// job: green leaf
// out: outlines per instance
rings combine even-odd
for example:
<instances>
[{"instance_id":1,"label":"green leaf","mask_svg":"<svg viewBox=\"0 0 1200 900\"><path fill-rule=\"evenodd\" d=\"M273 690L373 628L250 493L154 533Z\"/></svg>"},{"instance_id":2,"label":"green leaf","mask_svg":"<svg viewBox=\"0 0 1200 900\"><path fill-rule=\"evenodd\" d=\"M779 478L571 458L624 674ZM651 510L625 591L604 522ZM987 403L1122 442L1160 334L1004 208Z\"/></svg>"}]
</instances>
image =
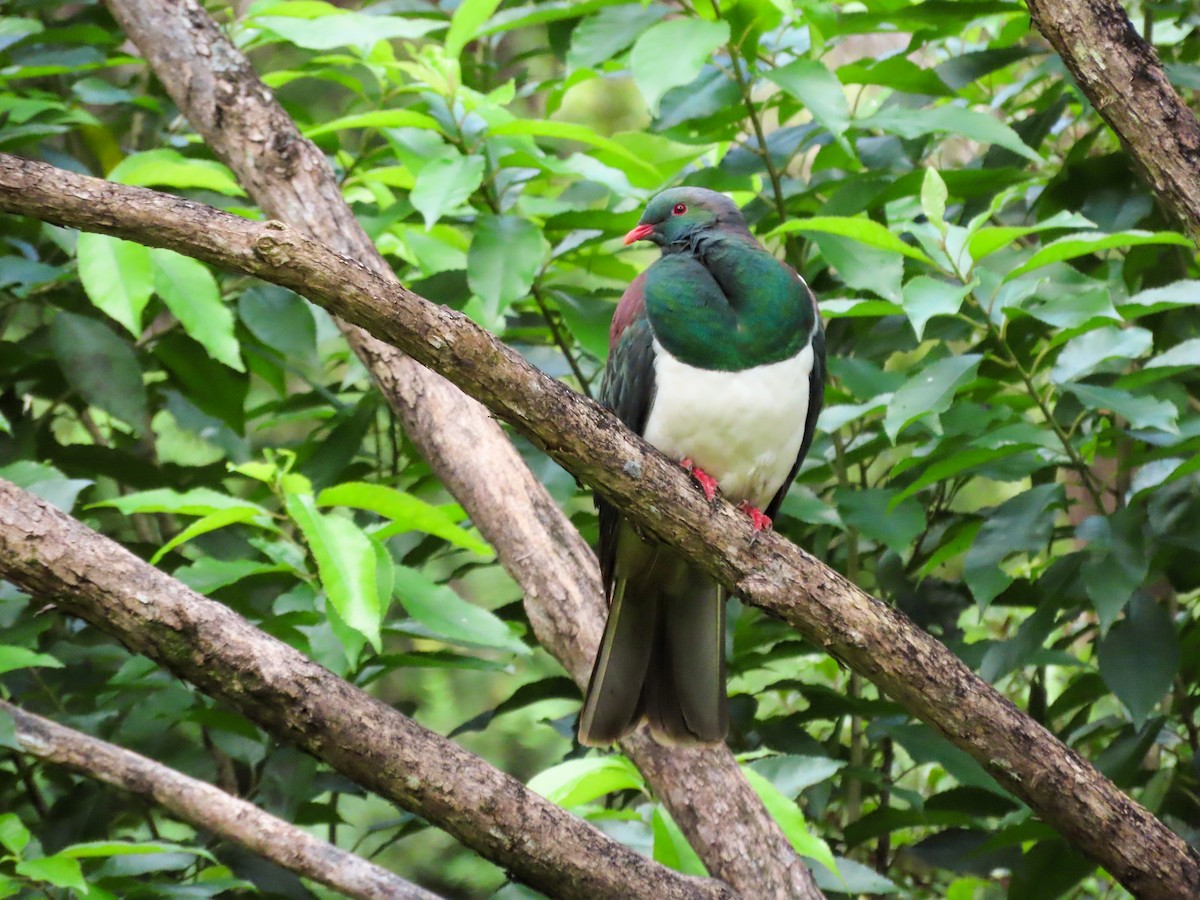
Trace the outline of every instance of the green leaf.
<instances>
[{"instance_id":1,"label":"green leaf","mask_svg":"<svg viewBox=\"0 0 1200 900\"><path fill-rule=\"evenodd\" d=\"M20 646L0 645L0 673L7 672L23 668L39 667L56 668L62 668L63 664L52 656L36 652Z\"/></svg>"},{"instance_id":2,"label":"green leaf","mask_svg":"<svg viewBox=\"0 0 1200 900\"><path fill-rule=\"evenodd\" d=\"M848 238L871 247L896 253L933 265L933 261L920 249L905 242L881 224L865 217L816 216L789 220L768 233L767 238L794 232L830 234Z\"/></svg>"},{"instance_id":3,"label":"green leaf","mask_svg":"<svg viewBox=\"0 0 1200 900\"><path fill-rule=\"evenodd\" d=\"M86 317L59 311L50 327L50 340L54 355L68 383L90 404L101 408L127 423L139 435L148 425L147 397L140 366L132 347L102 323Z\"/></svg>"},{"instance_id":4,"label":"green leaf","mask_svg":"<svg viewBox=\"0 0 1200 900\"><path fill-rule=\"evenodd\" d=\"M639 8L625 3L606 8L580 22L572 32L570 49L567 54L567 65L573 69L595 66L607 61L631 45L635 39L662 18L668 10L666 6L655 3Z\"/></svg>"},{"instance_id":5,"label":"green leaf","mask_svg":"<svg viewBox=\"0 0 1200 900\"><path fill-rule=\"evenodd\" d=\"M376 549L370 538L348 518L324 515L318 511L311 495L296 493L287 495L285 501L288 514L300 529L317 565L322 587L342 622L365 638L378 653L381 649L381 624L387 598L380 598L378 590Z\"/></svg>"},{"instance_id":6,"label":"green leaf","mask_svg":"<svg viewBox=\"0 0 1200 900\"><path fill-rule=\"evenodd\" d=\"M794 797L806 789L829 779L846 766L846 762L826 757L791 755L776 755L755 760L749 763L750 768L768 780L785 796Z\"/></svg>"},{"instance_id":7,"label":"green leaf","mask_svg":"<svg viewBox=\"0 0 1200 900\"><path fill-rule=\"evenodd\" d=\"M651 827L653 835L653 857L655 861L684 874L700 877L708 877L708 871L699 857L690 845L681 830L664 807L656 806L652 812Z\"/></svg>"},{"instance_id":8,"label":"green leaf","mask_svg":"<svg viewBox=\"0 0 1200 900\"><path fill-rule=\"evenodd\" d=\"M1124 231L1112 234L1088 233L1067 236L1042 247L1025 263L1008 274L1006 281L1041 267L1109 249L1143 245L1178 245L1192 247L1192 241L1184 235L1172 232Z\"/></svg>"},{"instance_id":9,"label":"green leaf","mask_svg":"<svg viewBox=\"0 0 1200 900\"><path fill-rule=\"evenodd\" d=\"M173 149L161 148L133 154L126 157L108 173L108 180L133 186L207 190L231 196L244 196L244 192L228 167L216 161L190 158Z\"/></svg>"},{"instance_id":10,"label":"green leaf","mask_svg":"<svg viewBox=\"0 0 1200 900\"><path fill-rule=\"evenodd\" d=\"M444 41L444 49L447 56L457 58L467 43L474 39L500 4L500 0L462 0L454 10L449 29Z\"/></svg>"},{"instance_id":11,"label":"green leaf","mask_svg":"<svg viewBox=\"0 0 1200 900\"><path fill-rule=\"evenodd\" d=\"M898 253L869 246L834 234L816 233L813 239L820 249L822 255L837 271L842 280L850 287L871 292L886 300L899 303L901 299L901 280L903 273L903 261Z\"/></svg>"},{"instance_id":12,"label":"green leaf","mask_svg":"<svg viewBox=\"0 0 1200 900\"><path fill-rule=\"evenodd\" d=\"M173 843L157 841L132 841L111 840L77 843L60 850L58 856L77 859L168 853L183 853L204 858L216 862L214 855L203 848Z\"/></svg>"},{"instance_id":13,"label":"green leaf","mask_svg":"<svg viewBox=\"0 0 1200 900\"><path fill-rule=\"evenodd\" d=\"M743 772L751 786L759 796L768 812L780 826L795 851L799 854L819 862L837 876L838 872L837 864L828 845L824 840L810 832L802 812L795 802L782 794L773 784L753 769L743 766Z\"/></svg>"},{"instance_id":14,"label":"green leaf","mask_svg":"<svg viewBox=\"0 0 1200 900\"><path fill-rule=\"evenodd\" d=\"M914 422L945 412L950 406L957 391L974 378L982 356L977 354L966 354L939 360L923 368L894 394L889 404L884 423L885 431L893 444L901 431Z\"/></svg>"},{"instance_id":15,"label":"green leaf","mask_svg":"<svg viewBox=\"0 0 1200 900\"><path fill-rule=\"evenodd\" d=\"M35 19L18 17L2 16L0 20L0 51L4 51L10 46L31 35L41 33L46 28L43 24Z\"/></svg>"},{"instance_id":16,"label":"green leaf","mask_svg":"<svg viewBox=\"0 0 1200 900\"><path fill-rule=\"evenodd\" d=\"M25 827L15 813L0 813L0 844L13 854L19 856L28 844L31 838L31 834Z\"/></svg>"},{"instance_id":17,"label":"green leaf","mask_svg":"<svg viewBox=\"0 0 1200 900\"><path fill-rule=\"evenodd\" d=\"M23 748L17 736L15 721L11 713L0 707L0 748L4 748L22 752ZM3 845L3 821L0 819L0 845ZM4 883L0 881L0 888ZM0 897L5 896L0 893Z\"/></svg>"},{"instance_id":18,"label":"green leaf","mask_svg":"<svg viewBox=\"0 0 1200 900\"><path fill-rule=\"evenodd\" d=\"M561 763L534 776L528 783L528 788L560 806L570 809L583 805L612 792L631 789L645 792L646 788L642 775L628 759L621 755L612 754L599 756L591 756Z\"/></svg>"},{"instance_id":19,"label":"green leaf","mask_svg":"<svg viewBox=\"0 0 1200 900\"><path fill-rule=\"evenodd\" d=\"M326 121L303 129L304 135L311 139L330 133L359 128L372 129L382 129L412 127L435 131L439 130L438 122L431 117L417 111L408 109L385 109L353 114Z\"/></svg>"},{"instance_id":20,"label":"green leaf","mask_svg":"<svg viewBox=\"0 0 1200 900\"><path fill-rule=\"evenodd\" d=\"M922 505L915 500L909 499L895 503L897 491L885 488L870 489L839 490L836 495L837 507L843 521L870 539L884 544L902 555L906 555L913 549L912 544L925 528L926 520Z\"/></svg>"},{"instance_id":21,"label":"green leaf","mask_svg":"<svg viewBox=\"0 0 1200 900\"><path fill-rule=\"evenodd\" d=\"M1000 504L987 515L964 561L964 579L980 606L985 608L1013 579L998 567L1006 559L1014 553L1044 551L1048 546L1058 509L1063 502L1063 490L1061 484L1042 484L1034 487Z\"/></svg>"},{"instance_id":22,"label":"green leaf","mask_svg":"<svg viewBox=\"0 0 1200 900\"><path fill-rule=\"evenodd\" d=\"M884 109L867 118L857 120L854 125L861 130L875 128L908 139L913 139L932 134L949 134L983 143L994 144L1010 150L1035 163L1041 163L1042 159L1035 151L1025 144L1014 130L989 114L959 107L945 106L921 109L918 115L909 107L893 106Z\"/></svg>"},{"instance_id":23,"label":"green leaf","mask_svg":"<svg viewBox=\"0 0 1200 900\"><path fill-rule=\"evenodd\" d=\"M212 358L239 372L245 371L239 352L239 345L234 333L234 318L232 312L222 301L218 285L210 270L201 262L166 249L156 248L150 251L155 271L155 290L182 325L187 334L203 346Z\"/></svg>"},{"instance_id":24,"label":"green leaf","mask_svg":"<svg viewBox=\"0 0 1200 900\"><path fill-rule=\"evenodd\" d=\"M442 509L405 492L390 487L359 482L351 482L325 489L318 495L317 502L319 506L347 506L371 511L392 521L392 525L378 532L376 536L382 539L407 531L417 531L436 536L463 548L484 556L492 556L492 549L486 542L460 526Z\"/></svg>"},{"instance_id":25,"label":"green leaf","mask_svg":"<svg viewBox=\"0 0 1200 900\"><path fill-rule=\"evenodd\" d=\"M660 100L669 89L690 83L695 79L714 51L729 40L730 30L727 22L711 22L693 18L678 18L657 23L644 32L634 45L630 58L630 65L634 79L652 115L657 115Z\"/></svg>"},{"instance_id":26,"label":"green leaf","mask_svg":"<svg viewBox=\"0 0 1200 900\"><path fill-rule=\"evenodd\" d=\"M1110 327L1092 330L1073 338L1064 346L1050 373L1051 379L1059 383L1065 383L1092 373L1108 360L1116 359L1132 361L1141 357L1152 349L1153 339L1151 332L1141 328L1120 328Z\"/></svg>"},{"instance_id":27,"label":"green leaf","mask_svg":"<svg viewBox=\"0 0 1200 900\"><path fill-rule=\"evenodd\" d=\"M1081 569L1083 583L1100 624L1101 634L1105 634L1139 588L1146 583L1150 562L1146 536L1143 529L1143 514L1140 508L1132 506L1123 508L1108 516L1092 515L1077 527L1076 536L1087 544L1087 554Z\"/></svg>"},{"instance_id":28,"label":"green leaf","mask_svg":"<svg viewBox=\"0 0 1200 900\"><path fill-rule=\"evenodd\" d=\"M487 312L493 319L501 316L513 302L527 295L549 249L539 229L529 220L514 216L479 216L467 258L468 282L472 290L483 302Z\"/></svg>"},{"instance_id":29,"label":"green leaf","mask_svg":"<svg viewBox=\"0 0 1200 900\"><path fill-rule=\"evenodd\" d=\"M323 15L318 18L297 18L279 15L261 15L248 18L246 24L267 30L299 47L315 50L328 50L343 46L370 47L379 41L397 39L413 40L445 27L445 21L337 11L336 14Z\"/></svg>"},{"instance_id":30,"label":"green leaf","mask_svg":"<svg viewBox=\"0 0 1200 900\"><path fill-rule=\"evenodd\" d=\"M316 349L316 324L308 302L292 292L273 286L263 285L245 290L238 299L238 316L250 332L263 343L288 357L308 358Z\"/></svg>"},{"instance_id":31,"label":"green leaf","mask_svg":"<svg viewBox=\"0 0 1200 900\"><path fill-rule=\"evenodd\" d=\"M153 271L149 249L139 244L92 232L81 232L78 236L76 247L79 277L85 291L93 304L123 326L136 337L141 334L141 317L153 291Z\"/></svg>"},{"instance_id":32,"label":"green leaf","mask_svg":"<svg viewBox=\"0 0 1200 900\"><path fill-rule=\"evenodd\" d=\"M937 170L931 167L926 169L922 184L920 199L922 210L926 217L942 234L946 233L945 213L948 196L948 191L944 181Z\"/></svg>"},{"instance_id":33,"label":"green leaf","mask_svg":"<svg viewBox=\"0 0 1200 900\"><path fill-rule=\"evenodd\" d=\"M1177 420L1178 410L1171 402L1146 396L1136 396L1124 390L1068 382L1062 386L1064 390L1073 394L1087 407L1094 410L1111 412L1126 419L1132 428L1153 428L1172 433L1178 432Z\"/></svg>"},{"instance_id":34,"label":"green leaf","mask_svg":"<svg viewBox=\"0 0 1200 900\"><path fill-rule=\"evenodd\" d=\"M482 184L485 166L482 157L456 155L451 157L435 159L421 169L409 198L411 204L423 217L428 231L444 214L461 206Z\"/></svg>"},{"instance_id":35,"label":"green leaf","mask_svg":"<svg viewBox=\"0 0 1200 900\"><path fill-rule=\"evenodd\" d=\"M972 285L968 285L931 278L927 276L918 276L905 283L903 290L903 306L919 341L922 339L925 326L932 317L939 315L953 315L958 312L965 298L972 291Z\"/></svg>"},{"instance_id":36,"label":"green leaf","mask_svg":"<svg viewBox=\"0 0 1200 900\"><path fill-rule=\"evenodd\" d=\"M50 884L57 887L74 889L83 894L89 894L89 886L84 878L80 864L77 860L60 855L55 855L38 859L27 859L17 863L15 872L33 880Z\"/></svg>"},{"instance_id":37,"label":"green leaf","mask_svg":"<svg viewBox=\"0 0 1200 900\"><path fill-rule=\"evenodd\" d=\"M620 158L627 163L634 165L655 178L661 179L662 175L654 165L616 140L601 135L585 125L576 123L534 119L515 119L491 127L489 133L495 136L522 135L560 139L583 144L607 151Z\"/></svg>"},{"instance_id":38,"label":"green leaf","mask_svg":"<svg viewBox=\"0 0 1200 900\"><path fill-rule=\"evenodd\" d=\"M179 532L160 548L149 560L151 565L155 565L169 552L179 546L197 537L233 524L255 523L262 527L275 527L254 510L246 507L237 507L219 510L204 516Z\"/></svg>"},{"instance_id":39,"label":"green leaf","mask_svg":"<svg viewBox=\"0 0 1200 900\"><path fill-rule=\"evenodd\" d=\"M973 260L978 261L995 252L1012 244L1017 238L1033 233L1070 228L1094 228L1095 224L1083 216L1069 211L1061 211L1053 216L1039 223L1028 226L1001 226L981 228L972 235L968 243L968 250Z\"/></svg>"},{"instance_id":40,"label":"green leaf","mask_svg":"<svg viewBox=\"0 0 1200 900\"><path fill-rule=\"evenodd\" d=\"M835 860L838 872L837 877L823 868L813 868L814 880L819 888L825 892L847 894L855 896L900 893L900 888L893 882L863 863L838 856Z\"/></svg>"},{"instance_id":41,"label":"green leaf","mask_svg":"<svg viewBox=\"0 0 1200 900\"><path fill-rule=\"evenodd\" d=\"M1154 357L1145 363L1145 369L1161 367L1175 367L1194 368L1200 366L1200 338L1191 338L1183 341L1159 355Z\"/></svg>"},{"instance_id":42,"label":"green leaf","mask_svg":"<svg viewBox=\"0 0 1200 900\"><path fill-rule=\"evenodd\" d=\"M842 84L834 74L817 60L799 59L778 68L767 68L764 74L767 78L800 102L827 131L836 137L844 133L850 123L850 112Z\"/></svg>"},{"instance_id":43,"label":"green leaf","mask_svg":"<svg viewBox=\"0 0 1200 900\"><path fill-rule=\"evenodd\" d=\"M135 513L165 513L204 516L220 510L241 509L269 519L270 515L265 508L246 500L224 494L208 488L195 488L182 492L166 488L131 493L96 503L92 507L109 507L117 509L127 515Z\"/></svg>"},{"instance_id":44,"label":"green leaf","mask_svg":"<svg viewBox=\"0 0 1200 900\"><path fill-rule=\"evenodd\" d=\"M418 570L403 566L396 566L394 570L394 588L396 596L411 617L432 635L456 643L493 648L520 655L527 655L532 651L517 638L505 623L489 611L465 601L449 587L434 582Z\"/></svg>"},{"instance_id":45,"label":"green leaf","mask_svg":"<svg viewBox=\"0 0 1200 900\"><path fill-rule=\"evenodd\" d=\"M1098 647L1099 672L1104 681L1128 709L1135 726L1140 728L1157 704L1170 689L1178 672L1181 659L1180 643L1174 624L1163 606L1146 594L1138 592L1129 605L1126 618L1114 626Z\"/></svg>"}]
</instances>

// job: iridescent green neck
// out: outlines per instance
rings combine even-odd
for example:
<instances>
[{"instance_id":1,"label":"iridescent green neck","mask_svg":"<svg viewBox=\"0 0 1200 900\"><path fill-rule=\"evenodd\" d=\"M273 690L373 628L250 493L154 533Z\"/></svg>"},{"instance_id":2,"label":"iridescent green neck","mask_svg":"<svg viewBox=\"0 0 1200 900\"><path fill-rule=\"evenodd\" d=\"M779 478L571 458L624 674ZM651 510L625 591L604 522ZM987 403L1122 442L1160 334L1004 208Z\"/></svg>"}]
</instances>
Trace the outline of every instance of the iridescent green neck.
<instances>
[{"instance_id":1,"label":"iridescent green neck","mask_svg":"<svg viewBox=\"0 0 1200 900\"><path fill-rule=\"evenodd\" d=\"M710 370L738 371L791 358L805 346L812 332L814 312L805 288L790 271L747 235L708 233L686 247L670 248L646 273L646 310L657 339L668 352L687 364Z\"/></svg>"}]
</instances>

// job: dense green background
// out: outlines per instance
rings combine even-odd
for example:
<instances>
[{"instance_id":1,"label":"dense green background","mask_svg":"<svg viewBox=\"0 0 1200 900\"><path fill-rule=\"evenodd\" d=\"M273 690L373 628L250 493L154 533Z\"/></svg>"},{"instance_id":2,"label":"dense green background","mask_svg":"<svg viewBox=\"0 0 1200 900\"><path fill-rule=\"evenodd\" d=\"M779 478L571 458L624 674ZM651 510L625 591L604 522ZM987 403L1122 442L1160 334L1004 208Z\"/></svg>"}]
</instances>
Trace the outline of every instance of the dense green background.
<instances>
[{"instance_id":1,"label":"dense green background","mask_svg":"<svg viewBox=\"0 0 1200 900\"><path fill-rule=\"evenodd\" d=\"M800 269L823 302L831 376L817 440L776 527L946 641L972 667L1191 841L1200 836L1197 595L1200 297L1195 249L1164 217L1018 2L763 0L665 5L621 2L380 2L350 13L316 0L266 1L238 16L211 6L300 125L332 158L348 200L403 281L429 298L465 311L551 374L594 394L615 298L654 253L619 245L645 199L668 184L699 184L732 194L764 241ZM410 445L326 314L286 291L220 272L172 253L7 217L0 222L0 476L33 490L333 669L660 860L692 873L703 870L634 768L617 755L582 752L572 739L579 691L529 636L515 586ZM815 854L810 832L837 854L842 879L816 865L824 889L954 898L1120 897L1125 894L994 783L975 762L779 623L739 607L731 618L731 745L791 836ZM216 783L451 897L527 896L495 867L335 775L98 633L0 585L0 695ZM0 19L0 149L257 216L227 169L213 160L98 4L11 0ZM109 789L0 749L0 894L92 884L92 897L201 897L241 888L289 898L328 894ZM1200 87L1200 15L1171 1L1128 5L1190 103ZM591 499L560 469L529 449L529 462L587 537L596 531ZM156 855L79 857L81 841L157 839L167 845Z\"/></svg>"}]
</instances>

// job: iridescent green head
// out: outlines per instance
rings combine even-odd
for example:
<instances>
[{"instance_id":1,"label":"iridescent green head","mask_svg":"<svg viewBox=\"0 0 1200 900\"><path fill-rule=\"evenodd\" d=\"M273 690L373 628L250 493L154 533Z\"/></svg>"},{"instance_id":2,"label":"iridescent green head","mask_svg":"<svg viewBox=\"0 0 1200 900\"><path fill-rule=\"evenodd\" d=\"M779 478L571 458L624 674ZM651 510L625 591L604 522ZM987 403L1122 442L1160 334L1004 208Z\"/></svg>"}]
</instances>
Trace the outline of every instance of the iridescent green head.
<instances>
[{"instance_id":1,"label":"iridescent green head","mask_svg":"<svg viewBox=\"0 0 1200 900\"><path fill-rule=\"evenodd\" d=\"M629 244L639 240L648 240L662 247L686 241L707 230L723 227L738 231L746 231L746 225L738 207L725 195L704 188L692 187L680 187L667 190L654 197L647 205L638 225L625 236L624 243Z\"/></svg>"}]
</instances>

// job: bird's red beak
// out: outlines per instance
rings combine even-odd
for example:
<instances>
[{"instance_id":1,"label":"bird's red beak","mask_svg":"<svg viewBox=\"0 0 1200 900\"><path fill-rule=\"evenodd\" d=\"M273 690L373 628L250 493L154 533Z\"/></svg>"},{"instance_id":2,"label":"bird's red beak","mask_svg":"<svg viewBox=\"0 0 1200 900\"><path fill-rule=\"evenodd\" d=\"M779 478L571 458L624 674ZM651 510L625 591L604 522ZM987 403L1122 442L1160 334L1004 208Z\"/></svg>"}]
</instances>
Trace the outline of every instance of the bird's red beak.
<instances>
[{"instance_id":1,"label":"bird's red beak","mask_svg":"<svg viewBox=\"0 0 1200 900\"><path fill-rule=\"evenodd\" d=\"M654 226L650 224L639 224L624 237L623 244L628 245L646 238L654 231Z\"/></svg>"}]
</instances>

